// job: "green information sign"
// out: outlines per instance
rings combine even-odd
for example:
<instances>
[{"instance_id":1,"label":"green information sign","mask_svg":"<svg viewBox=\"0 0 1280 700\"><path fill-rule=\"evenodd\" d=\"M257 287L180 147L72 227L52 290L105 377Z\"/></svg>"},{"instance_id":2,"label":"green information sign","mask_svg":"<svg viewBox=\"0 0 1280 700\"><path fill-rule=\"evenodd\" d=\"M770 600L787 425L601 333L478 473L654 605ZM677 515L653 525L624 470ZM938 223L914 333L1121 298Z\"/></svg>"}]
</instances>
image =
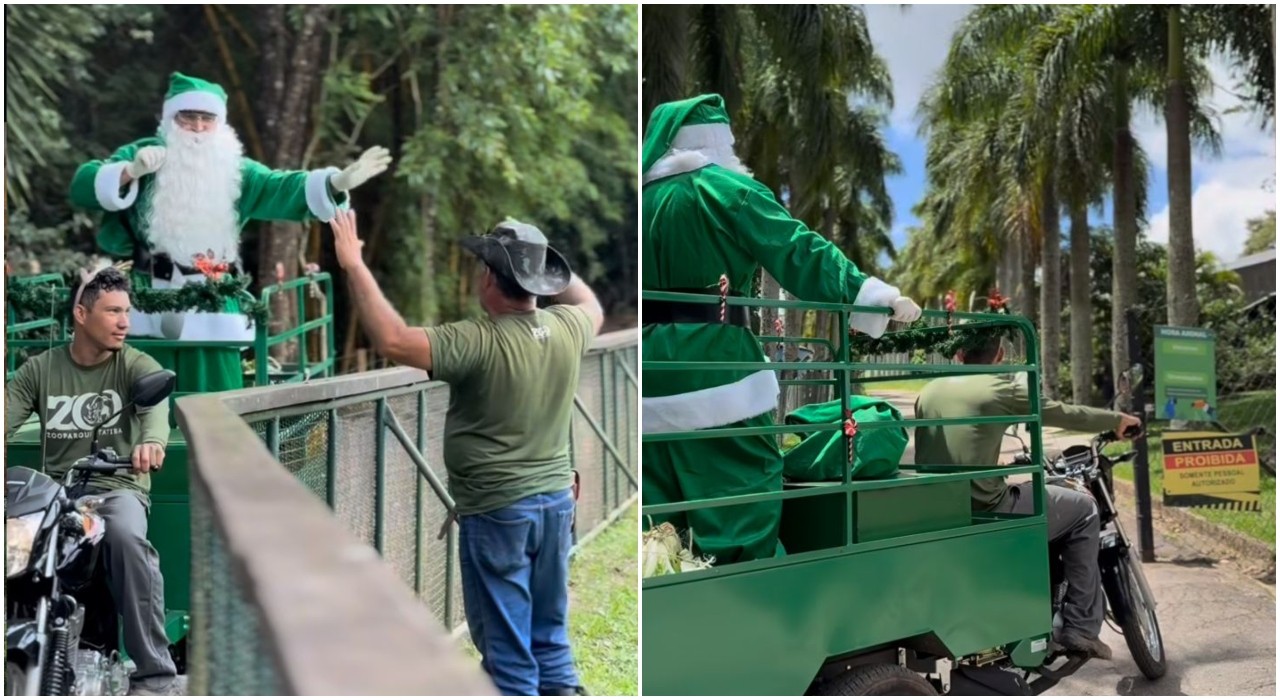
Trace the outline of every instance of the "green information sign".
<instances>
[{"instance_id":1,"label":"green information sign","mask_svg":"<svg viewBox=\"0 0 1280 700\"><path fill-rule=\"evenodd\" d=\"M1210 421L1216 419L1215 335L1210 331L1198 328L1155 326L1155 398L1156 418L1162 420Z\"/></svg>"}]
</instances>

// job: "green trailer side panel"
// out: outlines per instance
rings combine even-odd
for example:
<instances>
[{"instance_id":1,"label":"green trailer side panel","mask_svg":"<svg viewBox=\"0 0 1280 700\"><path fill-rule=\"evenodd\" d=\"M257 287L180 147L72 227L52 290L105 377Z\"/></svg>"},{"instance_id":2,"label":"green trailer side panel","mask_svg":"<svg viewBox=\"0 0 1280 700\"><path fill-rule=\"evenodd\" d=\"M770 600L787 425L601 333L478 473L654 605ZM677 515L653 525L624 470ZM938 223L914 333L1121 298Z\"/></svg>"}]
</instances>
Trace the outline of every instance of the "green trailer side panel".
<instances>
[{"instance_id":1,"label":"green trailer side panel","mask_svg":"<svg viewBox=\"0 0 1280 700\"><path fill-rule=\"evenodd\" d=\"M1048 635L1051 630L1046 527L1042 522L995 532L973 534L816 560L685 582L646 580L643 596L643 687L646 695L802 695L826 660L889 642L932 633L956 657Z\"/></svg>"},{"instance_id":2,"label":"green trailer side panel","mask_svg":"<svg viewBox=\"0 0 1280 700\"><path fill-rule=\"evenodd\" d=\"M889 489L855 492L853 498L855 543L860 543L968 526L971 522L971 504L969 483L960 481L935 484L909 484L915 476L913 472L905 471L895 481L904 484ZM844 522L844 494L833 494L825 496L784 500L780 537L787 552L792 554L842 546L845 533ZM833 482L787 483L786 490L796 490L812 487L830 486Z\"/></svg>"},{"instance_id":3,"label":"green trailer side panel","mask_svg":"<svg viewBox=\"0 0 1280 700\"><path fill-rule=\"evenodd\" d=\"M163 468L151 474L152 484L150 497L152 504L148 526L148 537L158 552L164 582L166 608L170 611L185 611L190 609L190 558L191 542L188 485L188 449L181 432L175 428L171 430ZM6 446L6 466L22 466L40 469L40 447L38 423L34 418L16 432Z\"/></svg>"}]
</instances>

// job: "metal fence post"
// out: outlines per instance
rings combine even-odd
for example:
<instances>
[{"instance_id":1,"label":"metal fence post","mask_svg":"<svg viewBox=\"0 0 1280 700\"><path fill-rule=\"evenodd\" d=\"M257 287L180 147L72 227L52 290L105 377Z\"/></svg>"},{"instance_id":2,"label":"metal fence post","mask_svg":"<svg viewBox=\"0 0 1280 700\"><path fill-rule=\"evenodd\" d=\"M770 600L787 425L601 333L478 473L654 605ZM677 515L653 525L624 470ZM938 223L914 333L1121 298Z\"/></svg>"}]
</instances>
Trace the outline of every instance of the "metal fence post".
<instances>
[{"instance_id":1,"label":"metal fence post","mask_svg":"<svg viewBox=\"0 0 1280 700\"><path fill-rule=\"evenodd\" d=\"M1139 547L1142 561L1146 563L1155 562L1148 450L1148 440L1144 430L1144 435L1133 442L1136 453L1133 464L1137 507L1136 517L1139 534ZM1139 318L1136 309L1130 308L1125 312L1129 335L1129 349L1130 361L1129 378L1130 412L1145 421L1145 394L1143 388L1142 365L1142 345L1140 339Z\"/></svg>"}]
</instances>

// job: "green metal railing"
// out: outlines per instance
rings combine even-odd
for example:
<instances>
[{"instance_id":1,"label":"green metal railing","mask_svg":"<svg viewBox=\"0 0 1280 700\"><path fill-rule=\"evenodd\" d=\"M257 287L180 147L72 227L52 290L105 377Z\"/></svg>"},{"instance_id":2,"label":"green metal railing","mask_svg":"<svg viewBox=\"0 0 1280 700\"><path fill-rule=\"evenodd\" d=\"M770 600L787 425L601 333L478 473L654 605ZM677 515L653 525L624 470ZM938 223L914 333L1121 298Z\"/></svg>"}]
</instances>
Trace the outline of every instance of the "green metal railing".
<instances>
[{"instance_id":1,"label":"green metal railing","mask_svg":"<svg viewBox=\"0 0 1280 700\"><path fill-rule=\"evenodd\" d=\"M454 508L443 466L443 423L449 400L449 387L415 370L397 369L351 375L300 385L277 386L235 392L258 398L241 416L284 468L327 504L355 537L375 548L442 624L454 629L463 622L460 576L457 559L456 526L443 527ZM571 457L581 479L576 528L580 543L617 518L637 493L636 410L638 395L634 369L637 361L636 332L630 331L604 335L583 361L571 432Z\"/></svg>"},{"instance_id":2,"label":"green metal railing","mask_svg":"<svg viewBox=\"0 0 1280 700\"><path fill-rule=\"evenodd\" d=\"M331 274L321 272L262 288L259 300L269 306L275 298L290 293L295 295L299 318L297 325L273 335L265 324L257 325L253 341L222 341L178 342L164 339L130 338L127 343L140 349L209 348L252 348L255 353L255 383L260 386L272 383L296 382L332 374L336 359L336 347L333 332L333 282ZM8 284L26 286L48 286L54 288L58 304L47 316L21 321L11 304L7 304L5 357L6 363L6 381L16 371L19 351L27 349L39 350L69 341L70 320L68 307L72 290L64 286L65 279L56 273L11 279ZM296 340L298 347L298 361L296 367L273 375L266 360L272 348ZM308 334L324 333L324 359L313 364L308 357ZM326 302L323 313L315 318L307 318L305 302L308 292L321 293ZM48 333L39 338L23 337L48 328Z\"/></svg>"},{"instance_id":3,"label":"green metal railing","mask_svg":"<svg viewBox=\"0 0 1280 700\"><path fill-rule=\"evenodd\" d=\"M1005 465L914 465L912 478L854 482L849 451L842 451L843 475L841 482L795 490L731 496L663 504L641 504L642 518L707 509L844 494L843 542L835 547L787 555L783 558L748 561L677 574L644 579L644 588L661 586L854 553L1045 522L1043 458L1040 410L1039 367L1033 363L1014 365L970 365L851 362L847 343L836 347L826 338L761 336L759 342L824 344L835 362L642 361L642 372L689 371L784 371L831 372L831 379L780 380L780 385L828 385L844 407L848 405L851 385L978 374L1027 373L1031 414L1019 416L973 417L954 419L881 421L859 424L858 430L908 429L929 426L1026 423L1028 427L1033 464L1012 467ZM971 526L859 543L854 530L854 493L915 485L1001 477L1030 473L1034 484L1034 514L1027 516L975 517ZM844 423L835 423L711 429L642 435L642 443L650 443L758 435L775 435L840 431ZM836 312L839 338L849 338L849 313L890 314L890 309L842 304L729 297L726 305ZM968 329L1015 325L1025 339L1028 357L1038 357L1034 327L1024 317L973 313L951 313L952 322L965 322ZM669 292L643 292L643 300L714 304L721 303L719 296ZM941 322L947 318L946 312L925 310L923 317Z\"/></svg>"}]
</instances>

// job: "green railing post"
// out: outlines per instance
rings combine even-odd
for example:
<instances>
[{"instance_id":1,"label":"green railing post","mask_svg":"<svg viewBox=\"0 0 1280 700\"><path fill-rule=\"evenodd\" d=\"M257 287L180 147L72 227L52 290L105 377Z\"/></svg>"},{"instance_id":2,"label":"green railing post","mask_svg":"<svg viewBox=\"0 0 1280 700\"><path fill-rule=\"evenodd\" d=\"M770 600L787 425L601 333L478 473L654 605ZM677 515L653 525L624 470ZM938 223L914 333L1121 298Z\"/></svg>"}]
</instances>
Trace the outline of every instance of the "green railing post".
<instances>
[{"instance_id":1,"label":"green railing post","mask_svg":"<svg viewBox=\"0 0 1280 700\"><path fill-rule=\"evenodd\" d=\"M278 461L280 456L280 418L277 416L272 419L268 425L267 438L268 446L272 454Z\"/></svg>"},{"instance_id":2,"label":"green railing post","mask_svg":"<svg viewBox=\"0 0 1280 700\"><path fill-rule=\"evenodd\" d=\"M607 513L609 502L609 463L608 454L602 450L601 459L602 507ZM602 400L601 406L607 405L608 397L608 389L606 383L604 371L604 353L602 352L597 357L599 372L599 389ZM603 411L600 417L601 427L601 439L603 443L606 439L607 429L607 413Z\"/></svg>"},{"instance_id":3,"label":"green railing post","mask_svg":"<svg viewBox=\"0 0 1280 700\"><path fill-rule=\"evenodd\" d=\"M386 398L380 398L376 400L375 416L375 456L376 470L375 501L375 547L381 555L385 550L386 483L387 479L386 458L386 429L385 424Z\"/></svg>"},{"instance_id":4,"label":"green railing post","mask_svg":"<svg viewBox=\"0 0 1280 700\"><path fill-rule=\"evenodd\" d=\"M421 574L423 559L423 539L422 535L423 525L423 486L424 477L420 474L415 474L415 552L414 585L416 595L421 599L422 591L422 578ZM420 453L425 452L426 434L426 423L425 419L426 403L425 390L417 392L417 425L416 444Z\"/></svg>"},{"instance_id":5,"label":"green railing post","mask_svg":"<svg viewBox=\"0 0 1280 700\"><path fill-rule=\"evenodd\" d=\"M326 502L331 509L336 509L337 453L338 455L339 422L337 416L337 408L330 408L327 413L326 475Z\"/></svg>"},{"instance_id":6,"label":"green railing post","mask_svg":"<svg viewBox=\"0 0 1280 700\"><path fill-rule=\"evenodd\" d=\"M308 367L307 342L307 333L303 332L298 337L298 357L299 369L304 379L309 378ZM306 286L298 286L296 290L299 326L306 323Z\"/></svg>"}]
</instances>

